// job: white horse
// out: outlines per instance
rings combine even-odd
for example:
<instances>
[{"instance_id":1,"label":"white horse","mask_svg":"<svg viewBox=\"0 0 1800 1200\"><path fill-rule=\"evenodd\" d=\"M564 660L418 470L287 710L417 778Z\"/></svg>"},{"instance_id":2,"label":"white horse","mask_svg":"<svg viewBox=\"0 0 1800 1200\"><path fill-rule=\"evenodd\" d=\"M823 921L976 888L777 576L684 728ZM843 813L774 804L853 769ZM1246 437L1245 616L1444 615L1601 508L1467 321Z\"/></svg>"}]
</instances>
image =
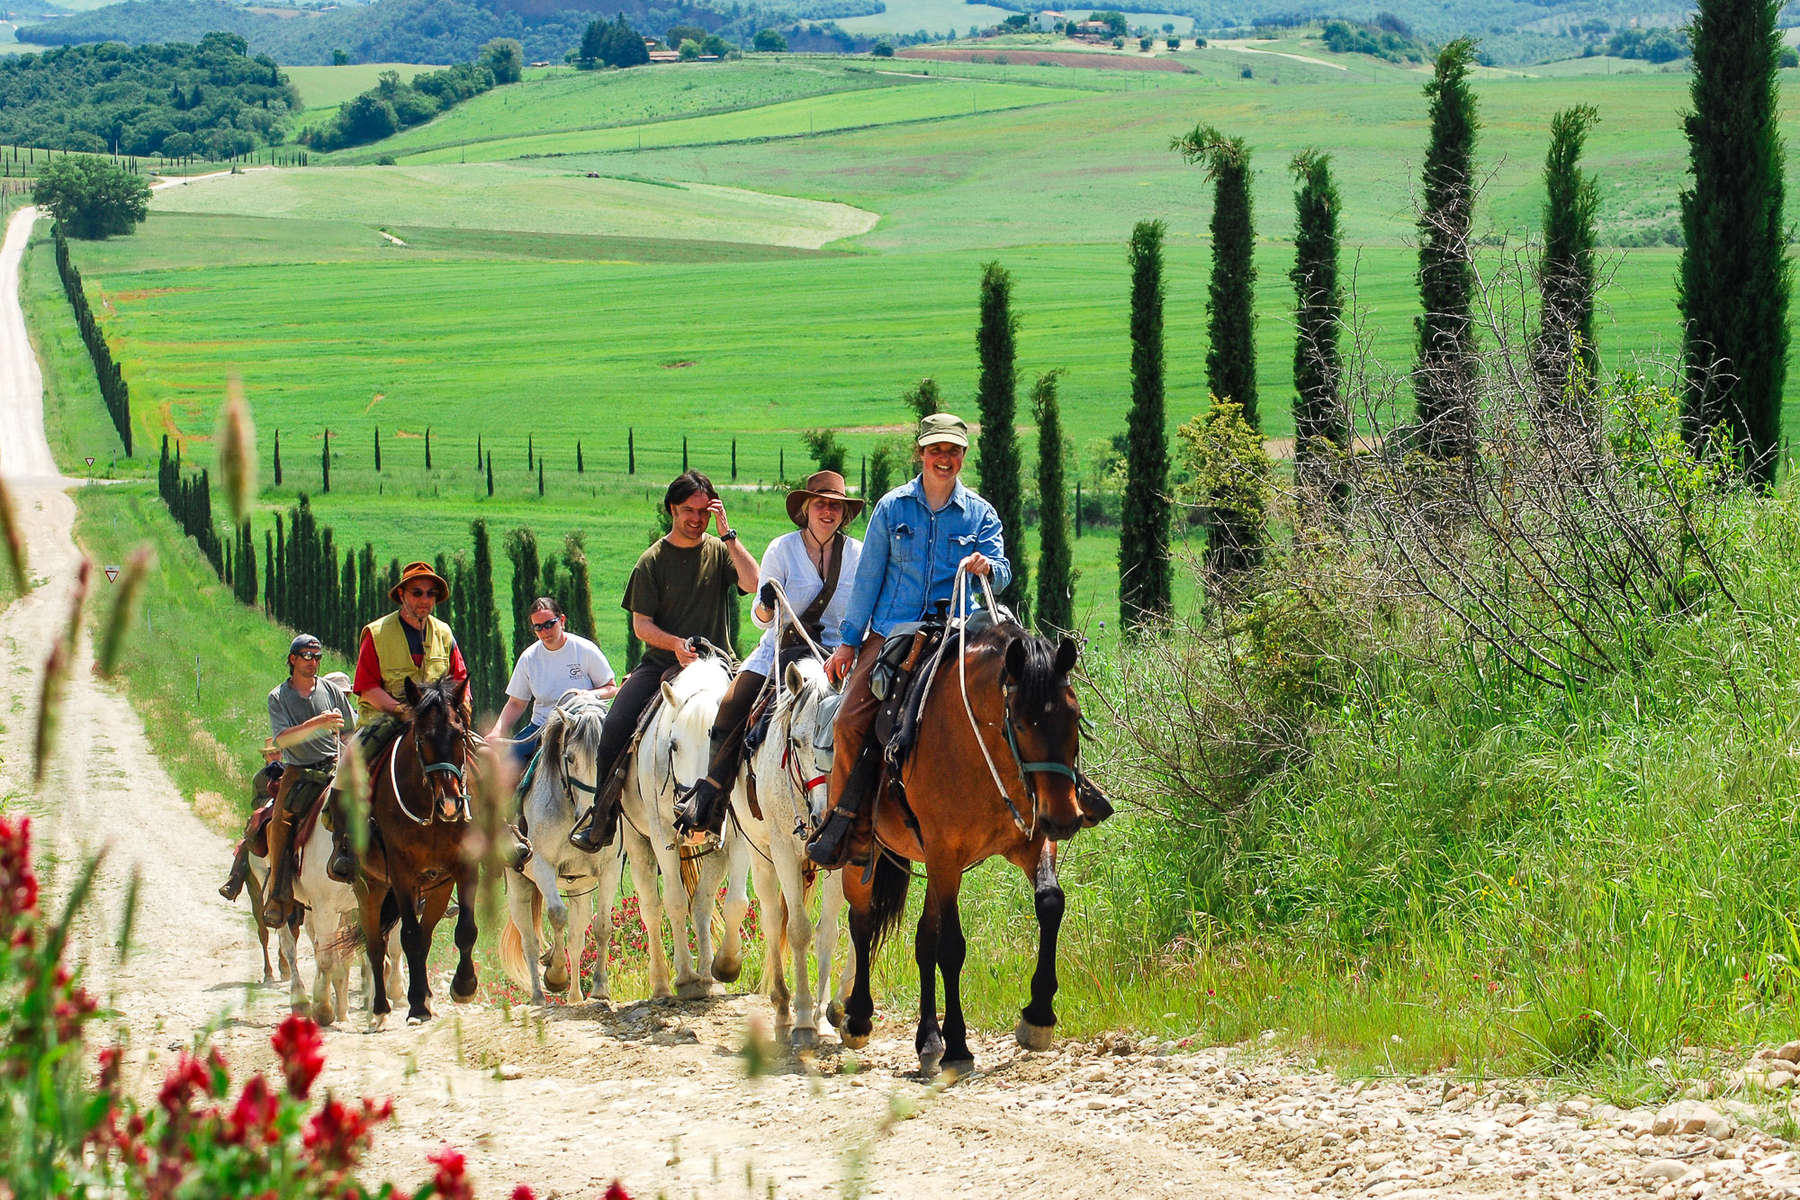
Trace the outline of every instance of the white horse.
<instances>
[{"instance_id":1,"label":"white horse","mask_svg":"<svg viewBox=\"0 0 1800 1200\"><path fill-rule=\"evenodd\" d=\"M325 868L332 851L331 834L319 819L301 850L301 862L293 882L293 899L304 908L301 924L314 951L314 980L310 1001L298 965L296 933L291 925L280 928L280 958L288 976L292 1009L312 1016L319 1024L328 1026L349 1016L348 991L349 968L353 960L360 963L365 1005L372 1005L373 993L372 979L361 935L359 901L352 886L331 879ZM403 986L400 963L399 927L397 923L389 933L388 986L391 991ZM251 856L251 867L255 886L265 891L270 867L267 857Z\"/></svg>"},{"instance_id":2,"label":"white horse","mask_svg":"<svg viewBox=\"0 0 1800 1200\"><path fill-rule=\"evenodd\" d=\"M698 998L712 993L715 981L734 982L742 968L741 924L748 909L749 854L741 833L729 829L720 850L699 858L698 883L691 902L683 885L672 819L678 790L696 782L709 768L710 730L731 678L724 662L704 655L663 686L663 704L638 746L622 796L622 838L647 935L652 996ZM731 884L723 906L725 937L715 957L712 951L712 918L717 890L729 873ZM670 966L661 935L665 904L673 933L675 978L671 989ZM674 884L661 894L657 885L657 873ZM691 921L696 949L690 952L686 931Z\"/></svg>"},{"instance_id":3,"label":"white horse","mask_svg":"<svg viewBox=\"0 0 1800 1200\"><path fill-rule=\"evenodd\" d=\"M607 705L588 691L565 693L543 725L536 771L521 806L534 852L524 871L507 872L508 920L500 935L499 953L504 970L519 986L530 986L532 1004L545 1004L545 990L563 994L579 984L581 953L591 929L600 952L586 1000L610 1000L606 970L611 931L611 907L623 873L622 841L592 856L568 844L569 831L593 804L598 783L596 758ZM540 976L540 932L547 909L551 933L547 967ZM571 945L569 930L577 931Z\"/></svg>"},{"instance_id":4,"label":"white horse","mask_svg":"<svg viewBox=\"0 0 1800 1200\"><path fill-rule=\"evenodd\" d=\"M788 1026L790 1012L784 953L791 951L795 971L791 1040L796 1049L815 1045L822 1006L830 1000L832 1024L841 1023L843 986L834 990L832 966L839 918L844 902L841 874L834 871L808 888L805 839L816 826L824 803L830 771L815 748L815 736L825 721L823 702L833 693L820 660L809 656L789 664L783 675L784 689L766 735L741 774L733 793L732 814L750 844L757 897L762 907L766 952L764 984L779 1027ZM818 982L816 996L809 979L807 956L814 943L815 928L808 911L809 892L823 889L823 900L817 930ZM746 790L752 775L762 818L751 813Z\"/></svg>"}]
</instances>

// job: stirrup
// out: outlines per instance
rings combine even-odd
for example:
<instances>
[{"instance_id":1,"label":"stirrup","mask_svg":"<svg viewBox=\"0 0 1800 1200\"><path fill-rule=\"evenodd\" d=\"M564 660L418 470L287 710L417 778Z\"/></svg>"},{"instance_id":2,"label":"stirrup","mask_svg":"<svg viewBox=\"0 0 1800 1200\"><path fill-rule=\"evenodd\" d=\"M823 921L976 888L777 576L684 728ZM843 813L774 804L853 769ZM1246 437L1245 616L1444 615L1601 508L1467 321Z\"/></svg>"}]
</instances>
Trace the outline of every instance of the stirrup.
<instances>
[{"instance_id":1,"label":"stirrup","mask_svg":"<svg viewBox=\"0 0 1800 1200\"><path fill-rule=\"evenodd\" d=\"M515 828L511 828L513 843L507 857L507 865L512 870L522 872L533 856L533 850L529 839Z\"/></svg>"},{"instance_id":2,"label":"stirrup","mask_svg":"<svg viewBox=\"0 0 1800 1200\"><path fill-rule=\"evenodd\" d=\"M709 835L716 840L721 834L724 821L725 805L720 802L726 798L723 788L709 777L703 777L691 787L675 807L674 828L679 834L691 836L697 834Z\"/></svg>"},{"instance_id":3,"label":"stirrup","mask_svg":"<svg viewBox=\"0 0 1800 1200\"><path fill-rule=\"evenodd\" d=\"M598 802L584 815L568 836L569 843L585 853L598 854L608 846L613 838L610 830L604 840L600 840L601 835Z\"/></svg>"},{"instance_id":4,"label":"stirrup","mask_svg":"<svg viewBox=\"0 0 1800 1200\"><path fill-rule=\"evenodd\" d=\"M826 814L818 831L806 846L806 856L821 869L832 870L846 866L850 857L850 835L856 823L856 814L840 804Z\"/></svg>"}]
</instances>

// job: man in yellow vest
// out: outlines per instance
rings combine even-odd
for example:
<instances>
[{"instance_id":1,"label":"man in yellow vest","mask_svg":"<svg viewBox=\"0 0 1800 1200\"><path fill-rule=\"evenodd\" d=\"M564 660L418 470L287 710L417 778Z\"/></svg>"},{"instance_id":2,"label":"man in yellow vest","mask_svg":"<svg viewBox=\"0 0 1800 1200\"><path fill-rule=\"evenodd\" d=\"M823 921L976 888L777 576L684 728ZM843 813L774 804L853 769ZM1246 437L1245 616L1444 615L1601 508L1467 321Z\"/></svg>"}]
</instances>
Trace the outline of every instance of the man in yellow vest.
<instances>
[{"instance_id":1,"label":"man in yellow vest","mask_svg":"<svg viewBox=\"0 0 1800 1200\"><path fill-rule=\"evenodd\" d=\"M406 679L420 685L441 680L462 681L468 678L468 670L449 625L432 614L437 603L448 598L448 585L426 562L407 563L389 595L399 609L367 624L361 632L352 687L359 713L359 730L354 744L368 755L385 747L401 723L412 717L402 698ZM348 842L348 831L341 820L333 831L333 853L327 873L347 883L355 877L355 861ZM465 709L471 702L465 690Z\"/></svg>"}]
</instances>

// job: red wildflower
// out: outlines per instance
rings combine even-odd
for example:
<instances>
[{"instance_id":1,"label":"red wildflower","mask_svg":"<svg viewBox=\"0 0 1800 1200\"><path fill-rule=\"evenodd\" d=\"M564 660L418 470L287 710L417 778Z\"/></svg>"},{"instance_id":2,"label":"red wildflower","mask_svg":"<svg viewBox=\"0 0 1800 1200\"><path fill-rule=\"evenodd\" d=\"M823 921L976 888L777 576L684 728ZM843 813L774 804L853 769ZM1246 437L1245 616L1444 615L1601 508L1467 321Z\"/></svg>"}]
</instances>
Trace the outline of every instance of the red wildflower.
<instances>
[{"instance_id":1,"label":"red wildflower","mask_svg":"<svg viewBox=\"0 0 1800 1200\"><path fill-rule=\"evenodd\" d=\"M465 1173L466 1161L463 1153L445 1143L438 1152L427 1156L427 1161L433 1164L436 1169L433 1180L435 1194L445 1200L473 1200L474 1193L473 1188Z\"/></svg>"},{"instance_id":2,"label":"red wildflower","mask_svg":"<svg viewBox=\"0 0 1800 1200\"><path fill-rule=\"evenodd\" d=\"M317 1025L306 1017L291 1013L281 1024L271 1039L271 1044L280 1058L290 1095L304 1100L324 1065L322 1042Z\"/></svg>"},{"instance_id":3,"label":"red wildflower","mask_svg":"<svg viewBox=\"0 0 1800 1200\"><path fill-rule=\"evenodd\" d=\"M257 1073L244 1085L237 1102L225 1121L223 1137L226 1142L234 1145L253 1140L268 1142L278 1137L276 1122L280 1109L280 1102L261 1073Z\"/></svg>"},{"instance_id":4,"label":"red wildflower","mask_svg":"<svg viewBox=\"0 0 1800 1200\"><path fill-rule=\"evenodd\" d=\"M158 1103L172 1117L184 1114L194 1096L208 1094L212 1080L212 1073L204 1063L182 1050L176 1066L169 1071L158 1097Z\"/></svg>"},{"instance_id":5,"label":"red wildflower","mask_svg":"<svg viewBox=\"0 0 1800 1200\"><path fill-rule=\"evenodd\" d=\"M511 1196L511 1200L536 1200L535 1194L529 1185L521 1183L515 1186Z\"/></svg>"},{"instance_id":6,"label":"red wildflower","mask_svg":"<svg viewBox=\"0 0 1800 1200\"><path fill-rule=\"evenodd\" d=\"M98 1087L102 1090L111 1090L117 1085L121 1068L122 1048L117 1045L101 1048L98 1055Z\"/></svg>"},{"instance_id":7,"label":"red wildflower","mask_svg":"<svg viewBox=\"0 0 1800 1200\"><path fill-rule=\"evenodd\" d=\"M14 924L14 919L35 910L38 896L38 884L30 862L29 817L22 817L15 821L0 816L0 929L9 928Z\"/></svg>"},{"instance_id":8,"label":"red wildflower","mask_svg":"<svg viewBox=\"0 0 1800 1200\"><path fill-rule=\"evenodd\" d=\"M602 1200L631 1200L630 1195L616 1178L609 1186Z\"/></svg>"}]
</instances>

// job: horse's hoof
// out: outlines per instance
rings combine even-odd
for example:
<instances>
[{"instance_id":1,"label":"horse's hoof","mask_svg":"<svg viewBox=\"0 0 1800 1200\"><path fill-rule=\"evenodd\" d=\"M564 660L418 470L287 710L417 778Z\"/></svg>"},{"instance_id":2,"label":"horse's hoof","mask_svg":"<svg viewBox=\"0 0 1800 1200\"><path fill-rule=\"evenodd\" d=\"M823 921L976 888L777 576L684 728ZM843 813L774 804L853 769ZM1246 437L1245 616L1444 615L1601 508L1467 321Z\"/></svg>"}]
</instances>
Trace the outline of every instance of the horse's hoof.
<instances>
[{"instance_id":1,"label":"horse's hoof","mask_svg":"<svg viewBox=\"0 0 1800 1200\"><path fill-rule=\"evenodd\" d=\"M410 1011L406 1020L407 1026L419 1026L430 1020L432 1016L431 1011L428 1008Z\"/></svg>"},{"instance_id":2,"label":"horse's hoof","mask_svg":"<svg viewBox=\"0 0 1800 1200\"><path fill-rule=\"evenodd\" d=\"M1053 1026L1041 1026L1030 1024L1021 1018L1015 1030L1015 1037L1019 1046L1027 1050L1036 1051L1045 1051L1051 1047L1053 1039Z\"/></svg>"},{"instance_id":3,"label":"horse's hoof","mask_svg":"<svg viewBox=\"0 0 1800 1200\"><path fill-rule=\"evenodd\" d=\"M691 1000L705 998L713 994L714 990L713 981L705 978L697 978L678 985L676 990L678 998L685 1000Z\"/></svg>"},{"instance_id":4,"label":"horse's hoof","mask_svg":"<svg viewBox=\"0 0 1800 1200\"><path fill-rule=\"evenodd\" d=\"M712 965L712 974L719 983L729 984L738 980L742 970L743 961L741 957L733 959L725 957L721 955L714 958Z\"/></svg>"},{"instance_id":5,"label":"horse's hoof","mask_svg":"<svg viewBox=\"0 0 1800 1200\"><path fill-rule=\"evenodd\" d=\"M948 1059L940 1062L939 1068L940 1077L944 1078L946 1083L952 1083L971 1074L974 1068L974 1061L972 1056L967 1058Z\"/></svg>"},{"instance_id":6,"label":"horse's hoof","mask_svg":"<svg viewBox=\"0 0 1800 1200\"><path fill-rule=\"evenodd\" d=\"M935 1078L939 1072L943 1051L941 1046L927 1048L919 1052L919 1059L921 1074L928 1080Z\"/></svg>"},{"instance_id":7,"label":"horse's hoof","mask_svg":"<svg viewBox=\"0 0 1800 1200\"><path fill-rule=\"evenodd\" d=\"M371 1016L367 1027L369 1033L375 1033L383 1031L386 1025L386 1014L376 1014Z\"/></svg>"},{"instance_id":8,"label":"horse's hoof","mask_svg":"<svg viewBox=\"0 0 1800 1200\"><path fill-rule=\"evenodd\" d=\"M546 971L543 978L543 985L550 992L561 994L568 991L570 984L569 974L566 968L558 966Z\"/></svg>"},{"instance_id":9,"label":"horse's hoof","mask_svg":"<svg viewBox=\"0 0 1800 1200\"><path fill-rule=\"evenodd\" d=\"M826 1008L826 1016L828 1021L834 1029L841 1029L845 1022L845 1009L842 1003L833 1000Z\"/></svg>"},{"instance_id":10,"label":"horse's hoof","mask_svg":"<svg viewBox=\"0 0 1800 1200\"><path fill-rule=\"evenodd\" d=\"M790 1034L790 1043L793 1049L800 1051L808 1051L814 1049L817 1043L817 1032L815 1028L795 1027Z\"/></svg>"}]
</instances>

